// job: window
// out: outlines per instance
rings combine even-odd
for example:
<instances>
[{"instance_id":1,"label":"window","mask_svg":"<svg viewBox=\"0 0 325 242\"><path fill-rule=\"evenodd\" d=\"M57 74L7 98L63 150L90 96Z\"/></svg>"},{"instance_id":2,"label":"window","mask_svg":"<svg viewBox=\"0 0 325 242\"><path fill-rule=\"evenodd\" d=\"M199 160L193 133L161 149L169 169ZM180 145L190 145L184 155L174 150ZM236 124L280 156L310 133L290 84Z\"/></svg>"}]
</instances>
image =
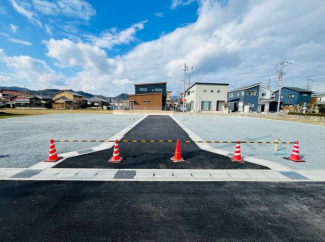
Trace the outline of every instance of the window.
<instances>
[{"instance_id":1,"label":"window","mask_svg":"<svg viewBox=\"0 0 325 242\"><path fill-rule=\"evenodd\" d=\"M147 88L139 88L140 91L147 91Z\"/></svg>"},{"instance_id":2,"label":"window","mask_svg":"<svg viewBox=\"0 0 325 242\"><path fill-rule=\"evenodd\" d=\"M147 104L152 102L151 101L145 100L142 102Z\"/></svg>"},{"instance_id":3,"label":"window","mask_svg":"<svg viewBox=\"0 0 325 242\"><path fill-rule=\"evenodd\" d=\"M94 103L94 106L98 106L99 104L98 103Z\"/></svg>"},{"instance_id":4,"label":"window","mask_svg":"<svg viewBox=\"0 0 325 242\"><path fill-rule=\"evenodd\" d=\"M281 95L281 100L283 97L283 95Z\"/></svg>"},{"instance_id":5,"label":"window","mask_svg":"<svg viewBox=\"0 0 325 242\"><path fill-rule=\"evenodd\" d=\"M215 90L210 90L211 93L215 92L213 91Z\"/></svg>"},{"instance_id":6,"label":"window","mask_svg":"<svg viewBox=\"0 0 325 242\"><path fill-rule=\"evenodd\" d=\"M160 92L162 92L162 88L155 88L155 91Z\"/></svg>"},{"instance_id":7,"label":"window","mask_svg":"<svg viewBox=\"0 0 325 242\"><path fill-rule=\"evenodd\" d=\"M233 93L231 93L230 92L229 97L233 97Z\"/></svg>"},{"instance_id":8,"label":"window","mask_svg":"<svg viewBox=\"0 0 325 242\"><path fill-rule=\"evenodd\" d=\"M302 94L302 96L307 96L309 94Z\"/></svg>"},{"instance_id":9,"label":"window","mask_svg":"<svg viewBox=\"0 0 325 242\"><path fill-rule=\"evenodd\" d=\"M262 96L266 96L266 93L262 93Z\"/></svg>"},{"instance_id":10,"label":"window","mask_svg":"<svg viewBox=\"0 0 325 242\"><path fill-rule=\"evenodd\" d=\"M220 90L217 90L217 93L220 93Z\"/></svg>"},{"instance_id":11,"label":"window","mask_svg":"<svg viewBox=\"0 0 325 242\"><path fill-rule=\"evenodd\" d=\"M202 91L205 93L206 93L206 90Z\"/></svg>"},{"instance_id":12,"label":"window","mask_svg":"<svg viewBox=\"0 0 325 242\"><path fill-rule=\"evenodd\" d=\"M194 93L196 91L192 90L191 93Z\"/></svg>"},{"instance_id":13,"label":"window","mask_svg":"<svg viewBox=\"0 0 325 242\"><path fill-rule=\"evenodd\" d=\"M254 107L254 103L251 103L250 107Z\"/></svg>"},{"instance_id":14,"label":"window","mask_svg":"<svg viewBox=\"0 0 325 242\"><path fill-rule=\"evenodd\" d=\"M238 98L240 93L238 91L237 96Z\"/></svg>"},{"instance_id":15,"label":"window","mask_svg":"<svg viewBox=\"0 0 325 242\"><path fill-rule=\"evenodd\" d=\"M203 111L207 111L211 110L211 101L202 101L201 104L201 110Z\"/></svg>"},{"instance_id":16,"label":"window","mask_svg":"<svg viewBox=\"0 0 325 242\"><path fill-rule=\"evenodd\" d=\"M294 98L296 96L293 94L289 94L288 97L290 98Z\"/></svg>"},{"instance_id":17,"label":"window","mask_svg":"<svg viewBox=\"0 0 325 242\"><path fill-rule=\"evenodd\" d=\"M242 91L242 95L244 96L244 91Z\"/></svg>"},{"instance_id":18,"label":"window","mask_svg":"<svg viewBox=\"0 0 325 242\"><path fill-rule=\"evenodd\" d=\"M189 92L188 90L187 95L190 95L190 91Z\"/></svg>"}]
</instances>

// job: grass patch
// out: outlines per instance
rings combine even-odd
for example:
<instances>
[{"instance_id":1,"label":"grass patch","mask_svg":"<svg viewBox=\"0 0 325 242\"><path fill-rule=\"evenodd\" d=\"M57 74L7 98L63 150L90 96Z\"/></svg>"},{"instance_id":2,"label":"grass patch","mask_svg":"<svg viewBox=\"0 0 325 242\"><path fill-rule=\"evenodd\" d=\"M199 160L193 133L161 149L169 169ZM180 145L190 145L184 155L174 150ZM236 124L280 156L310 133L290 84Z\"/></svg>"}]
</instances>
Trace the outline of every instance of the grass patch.
<instances>
[{"instance_id":1,"label":"grass patch","mask_svg":"<svg viewBox=\"0 0 325 242\"><path fill-rule=\"evenodd\" d=\"M4 119L16 117L28 116L31 114L17 114L2 112L0 112L0 119Z\"/></svg>"},{"instance_id":2,"label":"grass patch","mask_svg":"<svg viewBox=\"0 0 325 242\"><path fill-rule=\"evenodd\" d=\"M295 115L306 116L312 116L325 117L325 114L323 113L317 113L319 114L313 113L309 114L305 114L294 112L290 112L287 114L291 115Z\"/></svg>"}]
</instances>

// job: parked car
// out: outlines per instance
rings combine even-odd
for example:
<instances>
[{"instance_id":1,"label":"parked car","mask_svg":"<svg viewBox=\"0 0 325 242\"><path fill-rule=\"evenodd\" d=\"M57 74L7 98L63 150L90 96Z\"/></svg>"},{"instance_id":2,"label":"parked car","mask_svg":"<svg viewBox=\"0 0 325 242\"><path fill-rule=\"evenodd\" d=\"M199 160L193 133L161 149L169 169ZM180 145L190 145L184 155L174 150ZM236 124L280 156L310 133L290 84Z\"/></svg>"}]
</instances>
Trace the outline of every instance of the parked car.
<instances>
[{"instance_id":1,"label":"parked car","mask_svg":"<svg viewBox=\"0 0 325 242\"><path fill-rule=\"evenodd\" d=\"M179 105L178 105L176 110L180 112L183 112L184 109L185 113L187 111L186 107L181 104Z\"/></svg>"}]
</instances>

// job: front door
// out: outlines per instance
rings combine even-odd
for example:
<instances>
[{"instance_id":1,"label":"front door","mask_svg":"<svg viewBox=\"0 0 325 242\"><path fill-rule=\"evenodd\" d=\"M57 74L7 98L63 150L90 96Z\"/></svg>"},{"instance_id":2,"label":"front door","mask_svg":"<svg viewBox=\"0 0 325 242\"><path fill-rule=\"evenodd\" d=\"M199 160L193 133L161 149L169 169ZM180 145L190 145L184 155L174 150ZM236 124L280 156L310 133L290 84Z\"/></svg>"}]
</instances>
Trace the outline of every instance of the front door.
<instances>
[{"instance_id":1,"label":"front door","mask_svg":"<svg viewBox=\"0 0 325 242\"><path fill-rule=\"evenodd\" d=\"M130 110L134 110L134 101L130 101Z\"/></svg>"},{"instance_id":2,"label":"front door","mask_svg":"<svg viewBox=\"0 0 325 242\"><path fill-rule=\"evenodd\" d=\"M218 101L217 100L216 111L223 111L224 110L224 106L225 102L223 101Z\"/></svg>"},{"instance_id":3,"label":"front door","mask_svg":"<svg viewBox=\"0 0 325 242\"><path fill-rule=\"evenodd\" d=\"M261 112L264 112L265 110L265 105L263 105L265 104L261 105Z\"/></svg>"}]
</instances>

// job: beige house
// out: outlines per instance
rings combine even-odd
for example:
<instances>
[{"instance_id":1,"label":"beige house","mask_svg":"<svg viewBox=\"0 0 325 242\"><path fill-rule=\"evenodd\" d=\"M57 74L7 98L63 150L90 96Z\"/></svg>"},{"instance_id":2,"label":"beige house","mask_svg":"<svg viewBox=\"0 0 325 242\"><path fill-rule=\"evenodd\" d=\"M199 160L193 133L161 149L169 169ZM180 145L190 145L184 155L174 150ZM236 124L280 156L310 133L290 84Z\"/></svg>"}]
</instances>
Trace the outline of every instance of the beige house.
<instances>
[{"instance_id":1,"label":"beige house","mask_svg":"<svg viewBox=\"0 0 325 242\"><path fill-rule=\"evenodd\" d=\"M54 95L54 101L52 105L54 109L79 109L84 103L83 96L78 93L77 93L70 91L60 91Z\"/></svg>"},{"instance_id":2,"label":"beige house","mask_svg":"<svg viewBox=\"0 0 325 242\"><path fill-rule=\"evenodd\" d=\"M227 93L229 84L225 83L204 83L196 82L189 88L185 92L185 96L186 106L188 111L197 112L215 112L219 111L219 112L224 110L224 106L227 101Z\"/></svg>"}]
</instances>

